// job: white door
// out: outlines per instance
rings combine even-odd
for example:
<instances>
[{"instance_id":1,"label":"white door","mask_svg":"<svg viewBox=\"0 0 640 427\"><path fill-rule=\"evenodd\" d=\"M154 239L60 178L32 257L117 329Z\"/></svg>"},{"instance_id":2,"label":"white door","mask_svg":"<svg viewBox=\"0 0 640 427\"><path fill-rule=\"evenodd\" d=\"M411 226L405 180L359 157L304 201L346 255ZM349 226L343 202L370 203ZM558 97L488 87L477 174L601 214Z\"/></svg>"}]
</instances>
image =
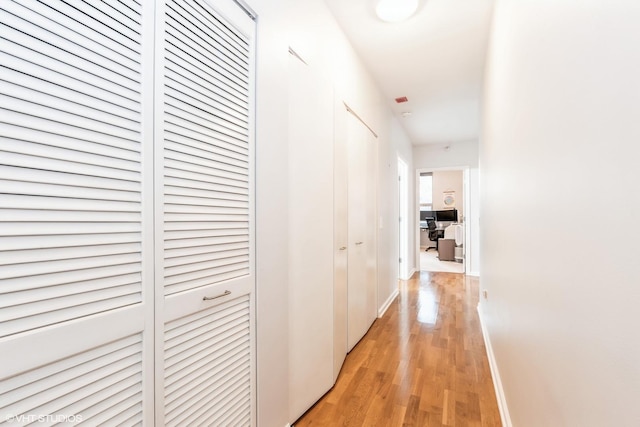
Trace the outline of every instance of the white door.
<instances>
[{"instance_id":1,"label":"white door","mask_svg":"<svg viewBox=\"0 0 640 427\"><path fill-rule=\"evenodd\" d=\"M398 242L398 250L399 264L398 277L402 279L408 279L408 220L408 166L402 159L398 158L398 215L399 219L398 223L399 227L398 232L399 237Z\"/></svg>"},{"instance_id":2,"label":"white door","mask_svg":"<svg viewBox=\"0 0 640 427\"><path fill-rule=\"evenodd\" d=\"M23 425L44 420L49 423L85 421L89 424L134 425L153 418L153 373L151 364L153 336L144 319L153 315L152 290L152 237L148 231L149 218L143 214L152 204L142 195L151 182L150 156L143 149L153 137L143 125L151 116L151 89L141 75L151 59L143 49L143 39L152 36L153 26L143 20L148 11L139 3L90 4L49 0L45 1L3 1L0 8L0 223L0 419Z\"/></svg>"},{"instance_id":3,"label":"white door","mask_svg":"<svg viewBox=\"0 0 640 427\"><path fill-rule=\"evenodd\" d=\"M296 202L288 205L289 241L289 280L291 285L289 292L289 417L295 421L333 386L333 301L334 247L333 232L333 87L311 68L292 54L289 60L289 165L288 197Z\"/></svg>"},{"instance_id":4,"label":"white door","mask_svg":"<svg viewBox=\"0 0 640 427\"><path fill-rule=\"evenodd\" d=\"M334 365L333 380L336 381L349 349L348 342L348 255L349 251L348 214L349 200L348 181L349 183L347 140L347 125L350 114L346 113L343 101L337 100L334 103L334 204L334 277L333 305L334 339L333 343L334 357Z\"/></svg>"},{"instance_id":5,"label":"white door","mask_svg":"<svg viewBox=\"0 0 640 427\"><path fill-rule=\"evenodd\" d=\"M368 330L376 317L376 303L377 287L376 274L377 270L376 255L376 198L375 139L368 128L351 113L347 113L348 200L348 348L350 352Z\"/></svg>"},{"instance_id":6,"label":"white door","mask_svg":"<svg viewBox=\"0 0 640 427\"><path fill-rule=\"evenodd\" d=\"M168 0L157 19L165 40L159 37L157 69L164 70L164 75L159 78L156 129L157 170L156 185L158 220L156 224L157 263L156 334L157 397L156 424L170 426L199 425L255 425L254 302L255 276L254 272L253 115L253 75L254 21L231 0L211 2L206 0Z\"/></svg>"},{"instance_id":7,"label":"white door","mask_svg":"<svg viewBox=\"0 0 640 427\"><path fill-rule=\"evenodd\" d=\"M1 2L0 24L0 358L0 418L20 424L85 421L89 425L158 425L175 423L185 418L182 410L168 412L178 404L202 420L218 420L224 424L253 424L253 266L251 93L253 22L237 29L248 17L230 1L224 6L227 20L221 19L202 1L171 3L155 12L153 2L72 2L45 0ZM173 14L181 7L181 23L173 21L173 48L205 49L215 71L176 66L167 59L167 79L153 79L165 66L163 54L154 65L154 37L164 31L164 13ZM183 24L201 34L216 35L210 45L184 29ZM192 67L200 67L195 55L182 59ZM213 145L194 136L200 135L222 141ZM194 392L199 387L211 387L216 393ZM159 362L154 365L154 333ZM163 415L154 420L154 373L156 412ZM216 132L215 138L201 130L205 127ZM219 76L226 86L211 76Z\"/></svg>"}]
</instances>

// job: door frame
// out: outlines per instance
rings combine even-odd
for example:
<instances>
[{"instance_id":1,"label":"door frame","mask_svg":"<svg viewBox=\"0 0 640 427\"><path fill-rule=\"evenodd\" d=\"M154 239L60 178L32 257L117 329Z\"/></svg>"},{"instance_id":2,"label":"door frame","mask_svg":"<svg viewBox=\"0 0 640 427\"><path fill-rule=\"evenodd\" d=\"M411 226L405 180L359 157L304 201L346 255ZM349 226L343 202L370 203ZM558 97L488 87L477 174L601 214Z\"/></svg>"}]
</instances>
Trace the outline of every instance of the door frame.
<instances>
[{"instance_id":1,"label":"door frame","mask_svg":"<svg viewBox=\"0 0 640 427\"><path fill-rule=\"evenodd\" d=\"M461 171L463 175L463 197L465 209L464 227L465 231L465 236L464 245L465 249L464 274L470 273L471 247L470 242L472 238L470 227L472 220L472 211L470 203L469 187L470 167L466 165L458 166L431 168L422 168L416 169L415 176L415 195L414 212L416 212L414 227L416 238L416 264L419 271L420 263L420 174L447 171Z\"/></svg>"}]
</instances>

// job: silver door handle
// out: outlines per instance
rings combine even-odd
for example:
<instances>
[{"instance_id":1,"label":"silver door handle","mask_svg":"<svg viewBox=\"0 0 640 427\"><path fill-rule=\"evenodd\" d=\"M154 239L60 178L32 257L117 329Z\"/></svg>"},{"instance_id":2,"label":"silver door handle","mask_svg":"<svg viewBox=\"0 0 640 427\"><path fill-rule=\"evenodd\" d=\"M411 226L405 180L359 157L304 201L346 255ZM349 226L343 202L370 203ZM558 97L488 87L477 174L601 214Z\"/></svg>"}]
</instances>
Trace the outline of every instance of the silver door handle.
<instances>
[{"instance_id":1,"label":"silver door handle","mask_svg":"<svg viewBox=\"0 0 640 427\"><path fill-rule=\"evenodd\" d=\"M210 297L205 296L203 297L203 301L213 300L219 298L230 295L232 291L226 290L221 294L216 296Z\"/></svg>"}]
</instances>

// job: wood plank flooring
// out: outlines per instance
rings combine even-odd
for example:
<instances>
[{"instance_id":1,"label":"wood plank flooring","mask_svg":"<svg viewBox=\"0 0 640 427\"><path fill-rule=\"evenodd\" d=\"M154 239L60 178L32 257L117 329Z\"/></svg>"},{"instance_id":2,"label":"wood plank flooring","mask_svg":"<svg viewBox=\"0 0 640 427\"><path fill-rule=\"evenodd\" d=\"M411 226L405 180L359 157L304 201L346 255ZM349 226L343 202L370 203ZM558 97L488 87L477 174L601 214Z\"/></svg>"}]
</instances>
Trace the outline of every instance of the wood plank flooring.
<instances>
[{"instance_id":1,"label":"wood plank flooring","mask_svg":"<svg viewBox=\"0 0 640 427\"><path fill-rule=\"evenodd\" d=\"M478 280L461 274L421 272L409 280L400 282L400 294L382 318L377 320L366 335L347 357L336 384L322 399L295 423L295 427L316 426L500 426L501 422L476 307L478 302Z\"/></svg>"}]
</instances>

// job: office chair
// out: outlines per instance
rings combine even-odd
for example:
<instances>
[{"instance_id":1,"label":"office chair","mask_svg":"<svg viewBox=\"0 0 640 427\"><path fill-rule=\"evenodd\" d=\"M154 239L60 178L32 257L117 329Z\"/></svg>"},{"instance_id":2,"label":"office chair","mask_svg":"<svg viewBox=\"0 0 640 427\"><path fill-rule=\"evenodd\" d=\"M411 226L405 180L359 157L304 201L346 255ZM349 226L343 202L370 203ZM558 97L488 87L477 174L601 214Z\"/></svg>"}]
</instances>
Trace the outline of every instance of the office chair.
<instances>
[{"instance_id":1,"label":"office chair","mask_svg":"<svg viewBox=\"0 0 640 427\"><path fill-rule=\"evenodd\" d=\"M438 250L438 232L436 228L437 228L435 221L434 222L433 220L428 222L428 228L429 232L428 236L430 241L435 241L436 243L435 249ZM427 251L432 248L430 247L429 247L425 250Z\"/></svg>"}]
</instances>

